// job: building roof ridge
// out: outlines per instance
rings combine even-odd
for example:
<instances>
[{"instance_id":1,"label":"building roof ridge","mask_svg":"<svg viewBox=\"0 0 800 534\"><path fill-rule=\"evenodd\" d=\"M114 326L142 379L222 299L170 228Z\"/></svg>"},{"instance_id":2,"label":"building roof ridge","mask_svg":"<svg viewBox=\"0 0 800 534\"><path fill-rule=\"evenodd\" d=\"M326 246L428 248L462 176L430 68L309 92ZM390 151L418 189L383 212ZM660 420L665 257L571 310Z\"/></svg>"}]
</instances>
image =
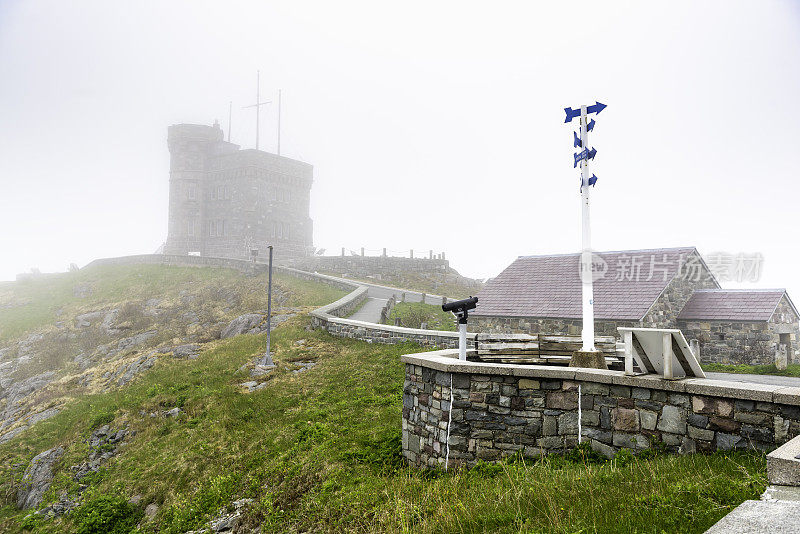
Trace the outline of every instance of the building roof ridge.
<instances>
[{"instance_id":1,"label":"building roof ridge","mask_svg":"<svg viewBox=\"0 0 800 534\"><path fill-rule=\"evenodd\" d=\"M591 252L598 254L640 253L645 252L677 251L680 250L698 250L693 246L686 246L684 247L671 247L657 248L641 249L619 250L600 251L594 250ZM537 255L522 255L518 256L518 259L554 257L580 256L582 252L575 252L573 253L539 254Z\"/></svg>"}]
</instances>

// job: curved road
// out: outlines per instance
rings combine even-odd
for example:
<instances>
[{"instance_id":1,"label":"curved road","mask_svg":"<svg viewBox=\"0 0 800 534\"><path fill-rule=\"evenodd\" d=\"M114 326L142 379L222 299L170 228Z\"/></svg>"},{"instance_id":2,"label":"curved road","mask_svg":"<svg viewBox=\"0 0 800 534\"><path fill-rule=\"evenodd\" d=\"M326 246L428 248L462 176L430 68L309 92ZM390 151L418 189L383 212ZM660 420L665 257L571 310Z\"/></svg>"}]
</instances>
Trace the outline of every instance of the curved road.
<instances>
[{"instance_id":1,"label":"curved road","mask_svg":"<svg viewBox=\"0 0 800 534\"><path fill-rule=\"evenodd\" d=\"M388 300L394 295L399 302L403 293L405 293L406 302L422 302L422 293L413 291L394 288L352 280L346 280L349 282L355 282L368 287L367 300L361 308L348 318L356 320L375 323L379 323L381 311ZM442 296L432 295L425 294L425 303L434 305L442 303Z\"/></svg>"}]
</instances>

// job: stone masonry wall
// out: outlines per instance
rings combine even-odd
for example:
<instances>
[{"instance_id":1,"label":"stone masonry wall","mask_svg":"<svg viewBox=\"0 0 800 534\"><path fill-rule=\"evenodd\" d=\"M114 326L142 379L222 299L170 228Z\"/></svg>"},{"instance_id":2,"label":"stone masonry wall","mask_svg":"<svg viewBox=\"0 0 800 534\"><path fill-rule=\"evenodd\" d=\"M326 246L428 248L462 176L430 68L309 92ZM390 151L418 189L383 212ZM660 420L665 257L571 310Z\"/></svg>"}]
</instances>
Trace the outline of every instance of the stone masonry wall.
<instances>
[{"instance_id":1,"label":"stone masonry wall","mask_svg":"<svg viewBox=\"0 0 800 534\"><path fill-rule=\"evenodd\" d=\"M706 363L741 364L749 364L754 365L774 363L775 352L773 337L769 329L769 324L765 322L680 321L679 325L687 340L697 339L700 347L700 361Z\"/></svg>"},{"instance_id":2,"label":"stone masonry wall","mask_svg":"<svg viewBox=\"0 0 800 534\"><path fill-rule=\"evenodd\" d=\"M676 275L670 282L642 319L642 326L650 328L676 328L677 317L688 301L695 290L700 289L717 289L719 285L711 274L699 260L699 255L693 254L689 259L689 265L695 265L695 270L686 269Z\"/></svg>"},{"instance_id":3,"label":"stone masonry wall","mask_svg":"<svg viewBox=\"0 0 800 534\"><path fill-rule=\"evenodd\" d=\"M700 347L700 358L702 362L761 365L774 363L776 348L782 341L781 334L789 335L788 360L790 364L800 362L800 356L797 352L800 344L800 325L797 314L784 296L768 322L722 321L680 321L679 326L688 340L698 339Z\"/></svg>"},{"instance_id":4,"label":"stone masonry wall","mask_svg":"<svg viewBox=\"0 0 800 534\"><path fill-rule=\"evenodd\" d=\"M579 404L581 439L603 454L611 456L621 449L643 450L658 441L676 454L750 448L768 451L800 434L800 389L699 379L668 381L654 377L626 377L622 372L531 366L496 366L454 360L434 356L432 366L425 362L425 354L443 354L448 351L403 356L406 367L403 401L403 454L410 464L419 467L437 467L472 466L479 460L492 461L514 454L533 459L547 453L563 451L577 444ZM460 372L468 369L490 369L498 372ZM513 376L517 367L527 376Z\"/></svg>"}]
</instances>

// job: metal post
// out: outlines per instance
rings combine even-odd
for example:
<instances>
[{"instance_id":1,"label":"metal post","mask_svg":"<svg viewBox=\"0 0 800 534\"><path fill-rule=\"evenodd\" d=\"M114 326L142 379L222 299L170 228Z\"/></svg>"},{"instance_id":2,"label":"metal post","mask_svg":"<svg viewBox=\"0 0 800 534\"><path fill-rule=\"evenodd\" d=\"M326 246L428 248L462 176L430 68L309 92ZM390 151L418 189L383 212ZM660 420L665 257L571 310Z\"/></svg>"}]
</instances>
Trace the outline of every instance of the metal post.
<instances>
[{"instance_id":1,"label":"metal post","mask_svg":"<svg viewBox=\"0 0 800 534\"><path fill-rule=\"evenodd\" d=\"M589 203L590 199L589 186L590 173L588 167L588 158L584 158L581 162L582 185L581 190L582 214L582 244L581 265L583 322L582 327L582 352L595 352L594 339L593 288L593 283ZM588 149L587 106L583 105L581 109L580 122L581 148Z\"/></svg>"},{"instance_id":2,"label":"metal post","mask_svg":"<svg viewBox=\"0 0 800 534\"><path fill-rule=\"evenodd\" d=\"M263 365L270 366L274 365L271 355L271 302L273 255L273 245L268 245L269 253L268 280L268 298L267 321L267 333L266 352Z\"/></svg>"},{"instance_id":3,"label":"metal post","mask_svg":"<svg viewBox=\"0 0 800 534\"><path fill-rule=\"evenodd\" d=\"M673 367L672 336L671 332L664 332L662 336L662 344L663 366L663 374L665 379L673 379Z\"/></svg>"},{"instance_id":4,"label":"metal post","mask_svg":"<svg viewBox=\"0 0 800 534\"><path fill-rule=\"evenodd\" d=\"M466 339L467 327L466 323L459 322L459 360L466 360Z\"/></svg>"}]
</instances>

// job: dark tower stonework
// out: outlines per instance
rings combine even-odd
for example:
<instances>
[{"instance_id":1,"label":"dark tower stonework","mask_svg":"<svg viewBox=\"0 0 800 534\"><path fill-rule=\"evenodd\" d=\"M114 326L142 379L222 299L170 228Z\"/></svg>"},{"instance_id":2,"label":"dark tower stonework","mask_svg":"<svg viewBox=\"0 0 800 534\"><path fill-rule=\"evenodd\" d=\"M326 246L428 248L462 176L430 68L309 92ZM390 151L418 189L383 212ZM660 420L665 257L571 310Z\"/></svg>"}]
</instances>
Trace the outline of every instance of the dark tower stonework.
<instances>
[{"instance_id":1,"label":"dark tower stonework","mask_svg":"<svg viewBox=\"0 0 800 534\"><path fill-rule=\"evenodd\" d=\"M269 244L274 245L276 256L285 258L305 256L313 253L312 222L309 216L310 191L313 179L313 167L309 164L274 154L252 149L241 150L238 145L226 142L218 124L211 126L188 124L171 125L168 130L168 145L171 157L170 170L169 225L165 254L194 255L249 259L251 249L258 249L263 257Z\"/></svg>"}]
</instances>

